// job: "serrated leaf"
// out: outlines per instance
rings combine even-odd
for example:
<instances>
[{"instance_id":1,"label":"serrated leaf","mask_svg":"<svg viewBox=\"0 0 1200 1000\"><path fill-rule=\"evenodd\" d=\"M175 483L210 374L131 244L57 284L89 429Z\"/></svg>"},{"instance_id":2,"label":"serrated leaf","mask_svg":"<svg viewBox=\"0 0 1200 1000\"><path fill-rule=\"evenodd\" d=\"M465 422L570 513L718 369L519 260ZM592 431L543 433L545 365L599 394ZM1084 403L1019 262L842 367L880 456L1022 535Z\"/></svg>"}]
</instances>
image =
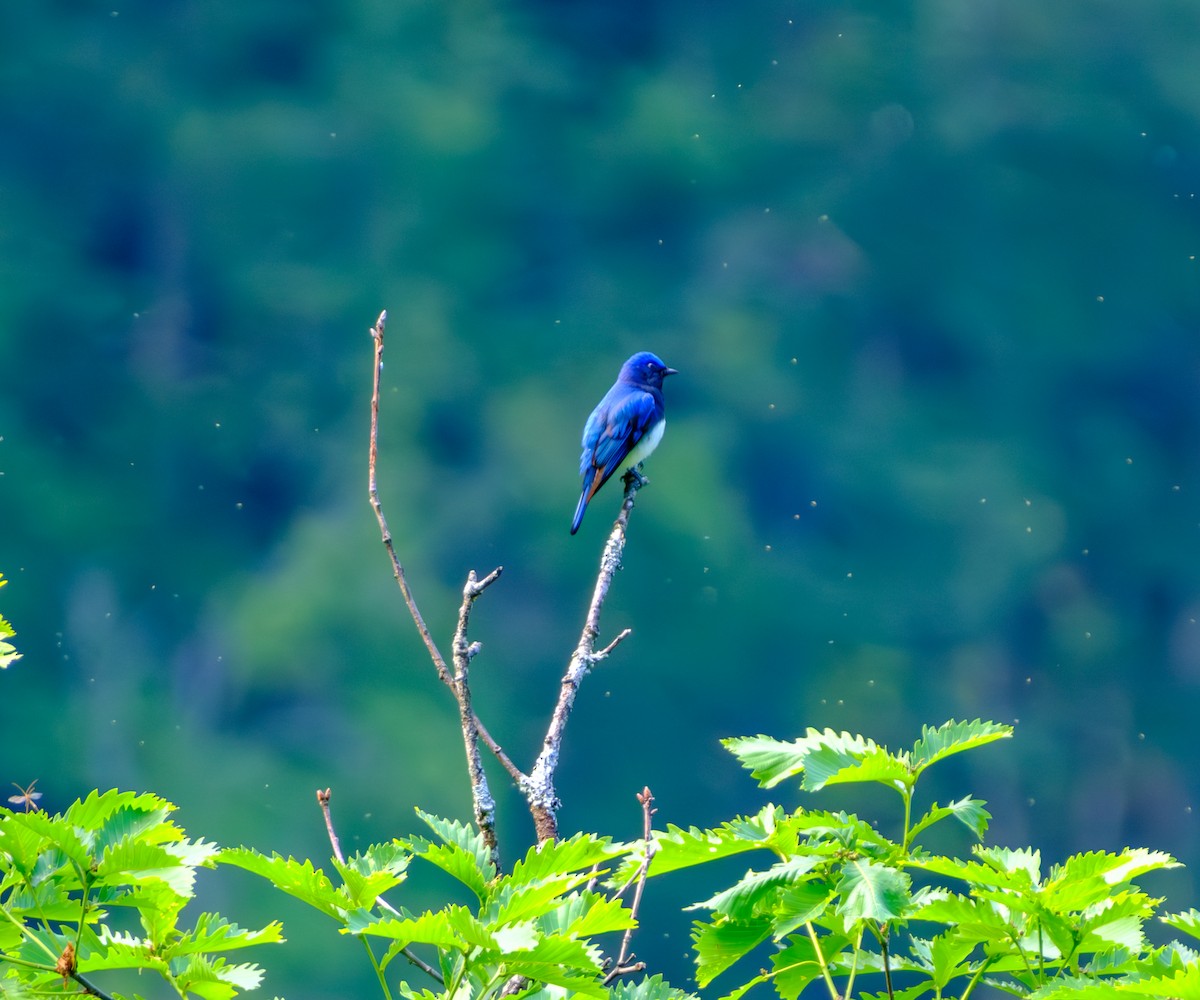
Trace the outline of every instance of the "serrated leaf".
<instances>
[{"instance_id":1,"label":"serrated leaf","mask_svg":"<svg viewBox=\"0 0 1200 1000\"><path fill-rule=\"evenodd\" d=\"M693 925L693 944L696 955L696 978L699 985L705 988L715 978L769 937L771 930L771 922L763 917L748 921L732 921L722 918L710 923L697 923Z\"/></svg>"},{"instance_id":2,"label":"serrated leaf","mask_svg":"<svg viewBox=\"0 0 1200 1000\"><path fill-rule=\"evenodd\" d=\"M454 820L448 820L437 817L417 809L416 813L446 845L459 849L472 857L485 882L495 877L496 872L483 837L474 827Z\"/></svg>"},{"instance_id":3,"label":"serrated leaf","mask_svg":"<svg viewBox=\"0 0 1200 1000\"><path fill-rule=\"evenodd\" d=\"M1100 852L1089 852L1072 856L1061 864L1052 868L1048 880L1051 884L1057 881L1072 882L1088 878L1099 878L1108 886L1117 886L1128 882L1148 872L1180 867L1179 863L1169 854L1164 852L1128 848L1120 853Z\"/></svg>"},{"instance_id":4,"label":"serrated leaf","mask_svg":"<svg viewBox=\"0 0 1200 1000\"><path fill-rule=\"evenodd\" d=\"M433 865L450 875L469 889L481 904L485 902L488 896L488 877L484 868L480 867L478 859L475 855L457 845L433 843L414 839L410 842L414 851L414 856Z\"/></svg>"},{"instance_id":5,"label":"serrated leaf","mask_svg":"<svg viewBox=\"0 0 1200 1000\"><path fill-rule=\"evenodd\" d=\"M257 988L264 974L258 966L246 964L235 965L227 963L224 959L209 960L199 955L188 956L187 961L173 970L175 981L182 994L193 993L205 1000L229 1000L240 990L251 990Z\"/></svg>"},{"instance_id":6,"label":"serrated leaf","mask_svg":"<svg viewBox=\"0 0 1200 1000\"><path fill-rule=\"evenodd\" d=\"M955 978L974 973L974 968L966 961L980 943L975 937L958 929L954 929L938 935L929 942L928 956L931 980L940 993Z\"/></svg>"},{"instance_id":7,"label":"serrated leaf","mask_svg":"<svg viewBox=\"0 0 1200 1000\"><path fill-rule=\"evenodd\" d=\"M779 887L793 884L828 859L821 856L811 855L791 858L764 871L750 871L731 887L716 894L705 901L692 904L687 910L708 909L736 920L744 920L756 915L755 908L768 896L777 897Z\"/></svg>"},{"instance_id":8,"label":"serrated leaf","mask_svg":"<svg viewBox=\"0 0 1200 1000\"><path fill-rule=\"evenodd\" d=\"M698 1000L695 995L673 987L666 983L660 974L643 979L639 982L619 981L610 988L609 993L611 1000Z\"/></svg>"},{"instance_id":9,"label":"serrated leaf","mask_svg":"<svg viewBox=\"0 0 1200 1000\"><path fill-rule=\"evenodd\" d=\"M823 879L816 881L798 884L790 887L782 893L774 911L773 938L778 941L790 934L806 923L818 920L822 917L836 894L828 882Z\"/></svg>"},{"instance_id":10,"label":"serrated leaf","mask_svg":"<svg viewBox=\"0 0 1200 1000\"><path fill-rule=\"evenodd\" d=\"M98 947L88 950L78 957L78 970L84 974L122 969L144 969L157 971L161 974L168 975L171 968L166 958L153 952L148 943L129 934L113 932L105 926L96 939Z\"/></svg>"},{"instance_id":11,"label":"serrated leaf","mask_svg":"<svg viewBox=\"0 0 1200 1000\"><path fill-rule=\"evenodd\" d=\"M940 923L955 927L962 933L981 941L1007 941L1011 935L1010 925L990 901L970 898L955 894L946 894L927 898L909 914L910 919Z\"/></svg>"},{"instance_id":12,"label":"serrated leaf","mask_svg":"<svg viewBox=\"0 0 1200 1000\"><path fill-rule=\"evenodd\" d=\"M915 1000L932 991L930 983L922 983L907 988L893 990L892 994L884 993L861 993L862 1000Z\"/></svg>"},{"instance_id":13,"label":"serrated leaf","mask_svg":"<svg viewBox=\"0 0 1200 1000\"><path fill-rule=\"evenodd\" d=\"M1031 1000L1121 1000L1129 1000L1130 996L1160 996L1177 1000L1200 1000L1200 990L1194 982L1189 990L1188 976L1182 976L1177 982L1171 977L1113 982L1109 980L1093 980L1084 976L1060 977L1030 995Z\"/></svg>"},{"instance_id":14,"label":"serrated leaf","mask_svg":"<svg viewBox=\"0 0 1200 1000\"><path fill-rule=\"evenodd\" d=\"M183 863L165 847L123 838L118 844L105 850L95 869L97 880L101 885L119 886L136 884L148 880L160 881L169 887L181 900L193 896L195 869Z\"/></svg>"},{"instance_id":15,"label":"serrated leaf","mask_svg":"<svg viewBox=\"0 0 1200 1000\"><path fill-rule=\"evenodd\" d=\"M768 806L752 817L742 817L715 829L704 830L694 827L686 829L671 825L663 832L655 831L653 835L655 850L649 869L649 876L657 876L754 850L768 849L772 844L776 828L776 821L783 813L777 806ZM606 884L618 886L623 885L636 875L641 859L634 854L625 858Z\"/></svg>"},{"instance_id":16,"label":"serrated leaf","mask_svg":"<svg viewBox=\"0 0 1200 1000\"><path fill-rule=\"evenodd\" d=\"M614 845L609 838L599 838L589 834L577 834L569 839L561 841L548 841L529 849L525 857L514 864L509 880L513 884L536 881L588 869L626 853L628 849L623 845Z\"/></svg>"},{"instance_id":17,"label":"serrated leaf","mask_svg":"<svg viewBox=\"0 0 1200 1000\"><path fill-rule=\"evenodd\" d=\"M988 847L976 846L973 851L976 858L992 871L1017 877L1015 883L999 883L1003 885L1022 884L1029 886L1039 884L1041 876L1040 871L1041 860L1039 851L1028 849L1010 849L998 847Z\"/></svg>"},{"instance_id":18,"label":"serrated leaf","mask_svg":"<svg viewBox=\"0 0 1200 1000\"><path fill-rule=\"evenodd\" d=\"M469 945L455 929L451 915L446 911L428 912L414 918L398 918L392 917L374 918L364 911L356 911L350 918L347 925L347 931L352 934L367 934L395 941L399 947L407 947L414 943L431 945L440 949L452 949L465 950ZM488 935L485 939L489 947L495 942Z\"/></svg>"},{"instance_id":19,"label":"serrated leaf","mask_svg":"<svg viewBox=\"0 0 1200 1000\"><path fill-rule=\"evenodd\" d=\"M807 791L817 791L829 785L852 783L875 782L897 790L911 786L912 774L906 762L868 741L870 748L864 752L857 749L860 737L848 737L843 732L836 741L831 741L813 750L805 758L805 773L802 787Z\"/></svg>"},{"instance_id":20,"label":"serrated leaf","mask_svg":"<svg viewBox=\"0 0 1200 1000\"><path fill-rule=\"evenodd\" d=\"M3 828L7 833L6 841L12 844L14 861L22 861L21 870L35 880L48 877L69 862L79 869L88 870L92 861L91 852L73 823L62 816L52 816L43 811L8 813L4 816ZM72 876L72 884L78 886L78 879ZM52 848L59 853L56 857L51 853ZM27 868L26 861L32 866Z\"/></svg>"},{"instance_id":21,"label":"serrated leaf","mask_svg":"<svg viewBox=\"0 0 1200 1000\"><path fill-rule=\"evenodd\" d=\"M868 781L882 782L892 788L897 783L909 783L910 772L904 761L890 754L872 740L828 729L821 731L809 728L803 738L787 743L762 736L729 739L721 741L764 787L771 787L790 777L802 775L802 787L809 791L816 791L828 784Z\"/></svg>"},{"instance_id":22,"label":"serrated leaf","mask_svg":"<svg viewBox=\"0 0 1200 1000\"><path fill-rule=\"evenodd\" d=\"M1185 911L1160 916L1159 920L1176 930L1195 938L1200 938L1200 910L1192 908Z\"/></svg>"},{"instance_id":23,"label":"serrated leaf","mask_svg":"<svg viewBox=\"0 0 1200 1000\"><path fill-rule=\"evenodd\" d=\"M828 962L848 944L847 940L836 935L826 935L820 938L822 954L819 958L812 942L808 937L797 935L791 942L788 947L771 957L775 988L783 1000L796 1000L808 985L822 976L822 960Z\"/></svg>"},{"instance_id":24,"label":"serrated leaf","mask_svg":"<svg viewBox=\"0 0 1200 1000\"><path fill-rule=\"evenodd\" d=\"M561 897L576 887L589 881L590 876L586 871L553 879L548 879L538 884L511 885L506 879L503 885L492 893L491 905L487 908L485 919L500 925L541 917L552 911L559 903Z\"/></svg>"},{"instance_id":25,"label":"serrated leaf","mask_svg":"<svg viewBox=\"0 0 1200 1000\"><path fill-rule=\"evenodd\" d=\"M115 789L104 792L92 791L86 799L74 802L64 813L64 818L79 830L92 833L92 839L99 835L110 818L122 810L157 813L161 810L164 816L176 810L175 806L157 796L147 793L121 792Z\"/></svg>"},{"instance_id":26,"label":"serrated leaf","mask_svg":"<svg viewBox=\"0 0 1200 1000\"><path fill-rule=\"evenodd\" d=\"M750 770L754 779L758 780L762 787L772 787L787 779L803 772L804 768L804 759L809 749L803 740L784 742L761 734L753 737L739 737L723 739L721 744L734 755L744 767Z\"/></svg>"},{"instance_id":27,"label":"serrated leaf","mask_svg":"<svg viewBox=\"0 0 1200 1000\"><path fill-rule=\"evenodd\" d=\"M0 670L6 669L13 664L22 658L24 654L17 652L16 647L12 644L4 640L0 640ZM4 625L8 627L6 634L10 636L15 635L8 623L4 621Z\"/></svg>"},{"instance_id":28,"label":"serrated leaf","mask_svg":"<svg viewBox=\"0 0 1200 1000\"><path fill-rule=\"evenodd\" d=\"M331 860L332 865L342 879L344 890L355 907L370 908L374 906L379 896L398 885L405 879L403 874L390 871L377 871L366 873L351 865L339 862L336 858Z\"/></svg>"},{"instance_id":29,"label":"serrated leaf","mask_svg":"<svg viewBox=\"0 0 1200 1000\"><path fill-rule=\"evenodd\" d=\"M600 934L625 930L636 925L633 915L620 899L611 899L592 893L582 893L568 899L558 908L541 919L540 926L548 933L557 933L565 937L589 938Z\"/></svg>"},{"instance_id":30,"label":"serrated leaf","mask_svg":"<svg viewBox=\"0 0 1200 1000\"><path fill-rule=\"evenodd\" d=\"M327 876L307 859L302 862L290 857L286 859L277 854L267 857L249 848L232 848L221 851L216 857L217 862L243 868L266 879L282 891L310 905L341 923L345 920L347 911L355 908L346 894L333 886Z\"/></svg>"},{"instance_id":31,"label":"serrated leaf","mask_svg":"<svg viewBox=\"0 0 1200 1000\"><path fill-rule=\"evenodd\" d=\"M170 946L169 952L171 956L202 952L222 952L267 943L281 943L285 940L282 935L282 925L275 920L258 930L244 929L213 912L199 914L194 930L184 933L178 941Z\"/></svg>"},{"instance_id":32,"label":"serrated leaf","mask_svg":"<svg viewBox=\"0 0 1200 1000\"><path fill-rule=\"evenodd\" d=\"M723 995L719 1000L739 1000L757 986L770 982L773 976L770 973L764 971L728 993Z\"/></svg>"},{"instance_id":33,"label":"serrated leaf","mask_svg":"<svg viewBox=\"0 0 1200 1000\"><path fill-rule=\"evenodd\" d=\"M950 802L947 806L940 806L936 801L921 819L911 827L909 838L911 844L921 833L946 818L953 817L966 826L980 841L985 834L992 815L984 808L986 802L968 797Z\"/></svg>"},{"instance_id":34,"label":"serrated leaf","mask_svg":"<svg viewBox=\"0 0 1200 1000\"><path fill-rule=\"evenodd\" d=\"M1013 730L1011 726L976 720L969 722L950 721L936 728L924 726L920 737L910 752L914 773L919 774L927 767L954 754L999 740L1011 737Z\"/></svg>"},{"instance_id":35,"label":"serrated leaf","mask_svg":"<svg viewBox=\"0 0 1200 1000\"><path fill-rule=\"evenodd\" d=\"M451 927L460 938L469 946L492 950L496 949L495 940L490 929L474 916L467 908L460 906L449 906L438 912L445 914Z\"/></svg>"},{"instance_id":36,"label":"serrated leaf","mask_svg":"<svg viewBox=\"0 0 1200 1000\"><path fill-rule=\"evenodd\" d=\"M847 861L842 869L843 875L837 886L840 896L837 911L853 924L868 919L880 923L900 918L911 900L910 880L906 874L884 865L862 859Z\"/></svg>"}]
</instances>

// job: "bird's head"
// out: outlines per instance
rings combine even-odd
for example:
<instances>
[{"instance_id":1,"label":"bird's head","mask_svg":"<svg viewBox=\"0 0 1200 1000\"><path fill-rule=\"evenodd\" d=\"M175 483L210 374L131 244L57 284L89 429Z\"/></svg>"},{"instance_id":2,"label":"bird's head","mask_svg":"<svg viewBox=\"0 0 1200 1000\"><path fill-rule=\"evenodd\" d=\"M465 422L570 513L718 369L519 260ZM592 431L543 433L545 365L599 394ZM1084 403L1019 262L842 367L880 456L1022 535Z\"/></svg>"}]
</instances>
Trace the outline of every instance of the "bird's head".
<instances>
[{"instance_id":1,"label":"bird's head","mask_svg":"<svg viewBox=\"0 0 1200 1000\"><path fill-rule=\"evenodd\" d=\"M632 385L661 388L664 377L678 373L675 369L667 367L656 355L650 352L639 352L628 359L622 367L619 380Z\"/></svg>"}]
</instances>

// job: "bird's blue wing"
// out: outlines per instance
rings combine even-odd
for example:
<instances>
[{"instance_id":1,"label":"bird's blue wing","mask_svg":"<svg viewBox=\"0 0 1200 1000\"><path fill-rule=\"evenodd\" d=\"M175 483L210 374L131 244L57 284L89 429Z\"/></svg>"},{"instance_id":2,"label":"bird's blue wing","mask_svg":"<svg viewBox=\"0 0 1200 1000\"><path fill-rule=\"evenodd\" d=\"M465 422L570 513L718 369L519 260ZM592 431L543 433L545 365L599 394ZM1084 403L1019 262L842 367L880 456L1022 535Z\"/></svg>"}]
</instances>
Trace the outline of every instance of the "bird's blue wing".
<instances>
[{"instance_id":1,"label":"bird's blue wing","mask_svg":"<svg viewBox=\"0 0 1200 1000\"><path fill-rule=\"evenodd\" d=\"M622 386L620 396L614 400L606 398L590 417L584 430L580 472L586 482L592 479L592 494L616 471L656 418L657 406L654 396L647 392Z\"/></svg>"}]
</instances>

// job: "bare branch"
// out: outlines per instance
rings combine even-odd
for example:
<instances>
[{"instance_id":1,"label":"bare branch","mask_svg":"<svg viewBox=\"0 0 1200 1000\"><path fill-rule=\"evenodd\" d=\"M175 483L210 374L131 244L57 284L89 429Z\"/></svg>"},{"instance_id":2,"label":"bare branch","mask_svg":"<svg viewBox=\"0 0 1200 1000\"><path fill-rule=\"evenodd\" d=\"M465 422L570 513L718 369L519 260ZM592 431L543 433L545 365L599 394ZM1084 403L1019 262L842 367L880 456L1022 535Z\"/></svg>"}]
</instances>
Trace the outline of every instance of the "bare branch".
<instances>
[{"instance_id":1,"label":"bare branch","mask_svg":"<svg viewBox=\"0 0 1200 1000\"><path fill-rule=\"evenodd\" d=\"M331 798L331 788L317 789L316 795L318 803L322 811L333 854L337 861L342 864L346 864L332 820L330 804ZM443 983L443 978L439 972L421 959L407 947L400 949L408 961L439 982ZM399 918L401 912L379 895L375 900L376 905ZM368 944L368 951L372 950Z\"/></svg>"},{"instance_id":2,"label":"bare branch","mask_svg":"<svg viewBox=\"0 0 1200 1000\"><path fill-rule=\"evenodd\" d=\"M442 681L452 688L453 682L445 660L438 648L421 614L409 587L405 572L394 548L392 537L379 499L376 473L378 448L380 381L383 361L384 337L387 314L385 309L380 314L371 332L374 342L374 354L369 447L368 482L369 501L374 511L381 530L383 544L391 561L394 575L413 620Z\"/></svg>"},{"instance_id":3,"label":"bare branch","mask_svg":"<svg viewBox=\"0 0 1200 1000\"><path fill-rule=\"evenodd\" d=\"M481 647L479 643L469 643L467 636L471 608L476 598L499 577L503 567L499 567L481 581L477 579L474 569L470 571L463 592L463 597L453 642L454 678L453 690L458 706L472 794L476 824L482 835L492 861L498 868L500 863L495 827L496 804L491 794L479 751L479 735L478 722L472 709L469 681L469 664Z\"/></svg>"},{"instance_id":4,"label":"bare branch","mask_svg":"<svg viewBox=\"0 0 1200 1000\"><path fill-rule=\"evenodd\" d=\"M649 787L644 787L643 791L636 796L643 810L643 841L645 845L645 853L633 883L635 887L630 909L635 923L638 915L650 864L657 850L657 846L652 834L652 817L656 811L653 807L653 796ZM646 967L644 962L630 962L635 956L630 950L634 926L626 929L618 956L612 968L605 977L604 985L608 985L619 976L641 971Z\"/></svg>"},{"instance_id":5,"label":"bare branch","mask_svg":"<svg viewBox=\"0 0 1200 1000\"><path fill-rule=\"evenodd\" d=\"M557 838L557 811L561 804L555 791L555 777L566 727L580 683L600 658L607 655L628 632L623 633L599 654L593 649L599 632L600 614L614 575L620 567L625 544L629 516L634 504L637 491L648 481L635 470L631 470L624 475L625 491L621 509L602 553L599 572L579 642L570 659L560 685L560 693L545 736L543 747L527 779L520 782L534 820L538 843Z\"/></svg>"},{"instance_id":6,"label":"bare branch","mask_svg":"<svg viewBox=\"0 0 1200 1000\"><path fill-rule=\"evenodd\" d=\"M393 571L406 605L440 679L453 692L463 714L460 686L433 638L425 622L409 586L405 572L397 554L379 496L377 476L380 388L387 314L383 310L371 331L374 343L368 473L368 496L379 525L384 546L392 565ZM464 738L467 744L468 768L471 776L477 819L481 814L481 803L485 807L491 796L475 794L480 787L475 777L483 773L477 757L477 740L481 739L515 782L524 782L525 776L472 712L469 721L471 732L464 728ZM481 580L475 580L473 572L464 591L464 611L469 614L469 603L499 578L502 568L498 568ZM467 663L479 650L479 643L465 646ZM465 618L460 618L460 626L465 637ZM468 690L466 712L471 712Z\"/></svg>"},{"instance_id":7,"label":"bare branch","mask_svg":"<svg viewBox=\"0 0 1200 1000\"><path fill-rule=\"evenodd\" d=\"M593 659L596 661L606 658L622 641L632 633L632 629L626 627L603 649L593 654Z\"/></svg>"},{"instance_id":8,"label":"bare branch","mask_svg":"<svg viewBox=\"0 0 1200 1000\"><path fill-rule=\"evenodd\" d=\"M330 806L331 794L331 788L317 789L316 795L318 803L322 811L333 854L339 863L345 864L345 859L341 849L339 840L333 825Z\"/></svg>"}]
</instances>

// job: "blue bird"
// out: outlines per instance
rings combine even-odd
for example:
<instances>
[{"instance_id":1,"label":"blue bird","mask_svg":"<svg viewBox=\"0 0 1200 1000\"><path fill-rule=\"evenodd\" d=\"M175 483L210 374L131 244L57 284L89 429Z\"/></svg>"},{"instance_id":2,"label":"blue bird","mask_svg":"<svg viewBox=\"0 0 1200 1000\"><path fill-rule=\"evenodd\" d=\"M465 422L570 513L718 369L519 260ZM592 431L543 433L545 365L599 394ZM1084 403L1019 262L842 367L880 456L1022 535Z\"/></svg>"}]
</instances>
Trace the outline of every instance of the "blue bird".
<instances>
[{"instance_id":1,"label":"blue bird","mask_svg":"<svg viewBox=\"0 0 1200 1000\"><path fill-rule=\"evenodd\" d=\"M620 469L633 469L656 448L662 438L666 423L662 386L664 377L677 373L652 353L640 352L629 358L622 367L616 381L590 415L583 430L580 469L583 482L582 492L571 527L572 536L577 532L589 502L609 478Z\"/></svg>"}]
</instances>

